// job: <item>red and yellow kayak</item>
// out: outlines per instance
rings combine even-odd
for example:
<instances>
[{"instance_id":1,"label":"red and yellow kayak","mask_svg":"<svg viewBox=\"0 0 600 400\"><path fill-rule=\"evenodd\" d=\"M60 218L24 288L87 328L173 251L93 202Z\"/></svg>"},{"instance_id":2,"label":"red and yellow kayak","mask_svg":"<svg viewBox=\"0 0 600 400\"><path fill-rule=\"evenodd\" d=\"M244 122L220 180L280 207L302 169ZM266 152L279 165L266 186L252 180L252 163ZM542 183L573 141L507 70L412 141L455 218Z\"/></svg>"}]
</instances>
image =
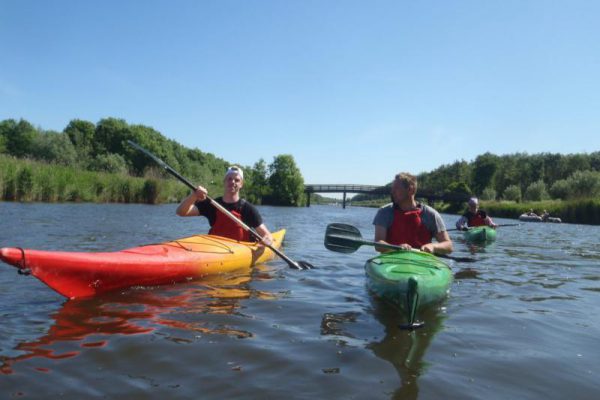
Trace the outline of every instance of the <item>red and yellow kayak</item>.
<instances>
[{"instance_id":1,"label":"red and yellow kayak","mask_svg":"<svg viewBox=\"0 0 600 400\"><path fill-rule=\"evenodd\" d=\"M197 235L159 244L147 245L114 252L65 252L45 251L15 248L0 248L0 260L19 268L21 272L31 274L65 297L72 298L88 297L114 290L134 286L169 284L228 272L252 266L273 259L275 255L269 248L248 242L242 242L218 236L206 235ZM285 229L273 233L273 246L279 248L285 236Z\"/></svg>"}]
</instances>

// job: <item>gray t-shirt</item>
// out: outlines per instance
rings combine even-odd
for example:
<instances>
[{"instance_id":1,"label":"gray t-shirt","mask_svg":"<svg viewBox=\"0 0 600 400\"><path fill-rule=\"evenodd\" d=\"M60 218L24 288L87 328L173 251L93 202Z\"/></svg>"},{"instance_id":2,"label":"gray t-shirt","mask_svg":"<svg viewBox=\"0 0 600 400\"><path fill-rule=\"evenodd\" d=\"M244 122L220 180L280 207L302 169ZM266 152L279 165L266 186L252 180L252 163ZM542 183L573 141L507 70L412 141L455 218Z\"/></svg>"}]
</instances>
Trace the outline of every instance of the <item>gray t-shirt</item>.
<instances>
[{"instance_id":1,"label":"gray t-shirt","mask_svg":"<svg viewBox=\"0 0 600 400\"><path fill-rule=\"evenodd\" d=\"M436 210L429 206L418 203L417 207L422 209L421 218L422 222L431 233L434 238L437 233L447 231L443 220L440 214ZM393 203L389 203L379 209L373 221L374 225L382 226L388 229L391 227L394 217L394 212Z\"/></svg>"}]
</instances>

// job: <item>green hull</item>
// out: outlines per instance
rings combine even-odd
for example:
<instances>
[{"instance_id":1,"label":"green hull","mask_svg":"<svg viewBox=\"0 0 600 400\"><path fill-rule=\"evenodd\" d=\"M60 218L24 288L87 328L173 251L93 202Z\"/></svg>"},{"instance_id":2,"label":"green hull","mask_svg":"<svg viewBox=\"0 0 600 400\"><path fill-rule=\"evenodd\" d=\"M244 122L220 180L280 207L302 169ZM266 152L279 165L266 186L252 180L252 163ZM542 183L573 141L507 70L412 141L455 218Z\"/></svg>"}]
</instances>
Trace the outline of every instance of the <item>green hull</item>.
<instances>
[{"instance_id":1,"label":"green hull","mask_svg":"<svg viewBox=\"0 0 600 400\"><path fill-rule=\"evenodd\" d=\"M428 253L413 251L400 251L383 254L367 261L365 267L367 278L367 285L370 291L376 295L398 306L408 317L407 328L413 328L423 325L416 321L416 314L419 308L443 300L448 294L453 278L452 272L448 266L437 257Z\"/></svg>"},{"instance_id":2,"label":"green hull","mask_svg":"<svg viewBox=\"0 0 600 400\"><path fill-rule=\"evenodd\" d=\"M477 227L469 228L469 230L464 232L464 237L466 241L474 243L486 243L490 242L495 241L496 237L496 230L490 227L486 226L481 226Z\"/></svg>"}]
</instances>

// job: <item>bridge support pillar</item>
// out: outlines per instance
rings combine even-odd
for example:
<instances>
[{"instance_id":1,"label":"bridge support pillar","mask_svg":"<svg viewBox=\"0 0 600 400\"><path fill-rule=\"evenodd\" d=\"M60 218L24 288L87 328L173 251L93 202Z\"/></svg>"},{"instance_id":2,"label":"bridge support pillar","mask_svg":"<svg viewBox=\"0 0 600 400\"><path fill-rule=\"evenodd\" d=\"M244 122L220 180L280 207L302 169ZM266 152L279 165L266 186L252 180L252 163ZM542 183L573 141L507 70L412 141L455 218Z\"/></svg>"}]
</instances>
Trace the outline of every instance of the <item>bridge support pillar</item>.
<instances>
[{"instance_id":1,"label":"bridge support pillar","mask_svg":"<svg viewBox=\"0 0 600 400\"><path fill-rule=\"evenodd\" d=\"M344 191L343 194L343 209L347 208L346 207L346 191Z\"/></svg>"},{"instance_id":2,"label":"bridge support pillar","mask_svg":"<svg viewBox=\"0 0 600 400\"><path fill-rule=\"evenodd\" d=\"M306 207L310 207L310 203L311 195L310 193L305 194L307 195Z\"/></svg>"}]
</instances>

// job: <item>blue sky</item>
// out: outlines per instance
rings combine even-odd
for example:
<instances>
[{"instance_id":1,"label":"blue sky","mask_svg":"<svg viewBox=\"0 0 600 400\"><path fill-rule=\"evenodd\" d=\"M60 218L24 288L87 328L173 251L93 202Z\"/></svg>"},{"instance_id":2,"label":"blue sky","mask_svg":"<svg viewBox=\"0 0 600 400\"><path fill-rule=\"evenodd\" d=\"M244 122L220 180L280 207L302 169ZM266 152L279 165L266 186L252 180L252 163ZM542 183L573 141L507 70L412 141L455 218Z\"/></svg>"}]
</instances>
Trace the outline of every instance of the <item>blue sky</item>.
<instances>
[{"instance_id":1,"label":"blue sky","mask_svg":"<svg viewBox=\"0 0 600 400\"><path fill-rule=\"evenodd\" d=\"M124 118L128 123L148 125L187 147L196 147L238 164L252 165L261 157L269 163L277 154L292 154L308 183L386 184L399 170L420 173L460 159L470 161L487 150L496 154L553 152L568 153L600 151L600 1L502 0L376 1L293 0L135 1L60 1L0 0L0 119L23 118L44 129L61 130L74 118L96 122L105 117Z\"/></svg>"}]
</instances>

